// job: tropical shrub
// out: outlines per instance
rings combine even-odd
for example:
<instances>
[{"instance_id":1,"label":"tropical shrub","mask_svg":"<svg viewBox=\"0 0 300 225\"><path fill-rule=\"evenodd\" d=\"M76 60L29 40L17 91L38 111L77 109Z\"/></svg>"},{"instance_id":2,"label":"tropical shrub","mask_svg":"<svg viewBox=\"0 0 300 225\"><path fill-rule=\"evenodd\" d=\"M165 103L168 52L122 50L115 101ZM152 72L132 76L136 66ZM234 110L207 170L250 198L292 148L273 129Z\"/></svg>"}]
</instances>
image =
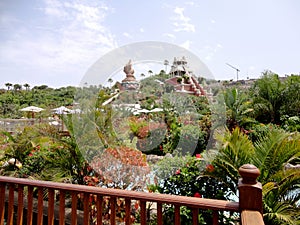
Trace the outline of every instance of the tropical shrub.
<instances>
[{"instance_id":1,"label":"tropical shrub","mask_svg":"<svg viewBox=\"0 0 300 225\"><path fill-rule=\"evenodd\" d=\"M5 144L3 162L12 158L16 159L21 163L22 167L21 169L13 168L5 168L2 172L3 174L21 177L31 177L35 179L59 181L64 181L82 184L84 179L81 175L81 171L85 161L80 153L71 137L64 137L60 136L57 130L49 125L45 124L41 124L23 128L24 130L14 135L5 132L9 143Z\"/></svg>"},{"instance_id":2,"label":"tropical shrub","mask_svg":"<svg viewBox=\"0 0 300 225\"><path fill-rule=\"evenodd\" d=\"M300 151L300 138L299 133L289 133L276 127L269 127L269 131L264 130L263 134L256 134L254 143L251 142L246 135L237 128L231 133L227 131L225 137L220 140L219 153L212 163L215 169L211 175L218 178L224 185L228 185L230 190L230 195L237 195L238 171L239 167L246 163L252 163L260 169L261 173L258 179L262 184L263 188L263 203L264 219L266 224L298 224L299 213L300 185L300 170L293 168L295 164L299 163Z\"/></svg>"},{"instance_id":3,"label":"tropical shrub","mask_svg":"<svg viewBox=\"0 0 300 225\"><path fill-rule=\"evenodd\" d=\"M226 118L227 116L226 124L229 130L233 130L236 127L247 129L253 124L255 123L255 119L252 116L254 110L252 107L252 103L248 95L244 92L243 91L236 88L232 88L230 89L226 89L224 92L224 99L226 106Z\"/></svg>"},{"instance_id":4,"label":"tropical shrub","mask_svg":"<svg viewBox=\"0 0 300 225\"><path fill-rule=\"evenodd\" d=\"M150 181L150 169L146 161L146 156L139 151L128 147L120 147L108 148L101 154L93 159L85 170L84 183L85 185L92 186L121 189L125 190L146 191L147 189L147 185ZM116 216L118 222L125 222L125 199L117 198ZM108 223L110 216L110 203L109 198L104 198L103 211L103 219ZM131 205L131 221L133 222L138 220L139 206L139 202L133 202ZM89 200L89 204L91 211L91 215L92 221L95 221L96 203L96 198L92 197ZM79 200L83 201L83 195Z\"/></svg>"},{"instance_id":5,"label":"tropical shrub","mask_svg":"<svg viewBox=\"0 0 300 225\"><path fill-rule=\"evenodd\" d=\"M253 100L253 106L255 113L255 117L257 121L264 123L272 123L279 124L281 115L280 114L280 109L284 103L284 97L282 94L284 87L280 80L278 75L270 71L265 71L262 77L256 81L251 89L251 96Z\"/></svg>"},{"instance_id":6,"label":"tropical shrub","mask_svg":"<svg viewBox=\"0 0 300 225\"><path fill-rule=\"evenodd\" d=\"M157 184L149 188L153 191L158 191L159 193L179 195L202 198L219 199L228 199L227 192L228 194L228 187L211 175L215 169L213 165L203 158L200 153L193 157L191 156L177 156L163 160L155 166L155 172L157 180ZM192 224L192 212L190 208L185 207L181 207L181 224ZM199 224L212 224L212 212L207 210L200 210L199 217ZM164 213L164 222L168 224L172 223L174 214L174 208L167 205L163 207ZM230 221L234 220L234 217L226 217L221 214L219 216L220 220L220 224L229 224Z\"/></svg>"}]
</instances>

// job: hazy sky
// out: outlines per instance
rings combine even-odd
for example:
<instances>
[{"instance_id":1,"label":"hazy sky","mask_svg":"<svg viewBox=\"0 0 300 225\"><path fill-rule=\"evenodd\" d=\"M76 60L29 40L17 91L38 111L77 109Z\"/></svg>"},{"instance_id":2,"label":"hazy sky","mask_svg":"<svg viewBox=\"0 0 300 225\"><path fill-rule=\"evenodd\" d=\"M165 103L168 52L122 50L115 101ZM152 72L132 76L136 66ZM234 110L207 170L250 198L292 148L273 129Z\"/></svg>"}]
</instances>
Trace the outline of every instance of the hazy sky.
<instances>
[{"instance_id":1,"label":"hazy sky","mask_svg":"<svg viewBox=\"0 0 300 225\"><path fill-rule=\"evenodd\" d=\"M185 47L200 58L208 67L216 79L236 79L236 71L225 64L228 63L240 69L239 77L242 79L259 77L264 70L269 69L282 76L293 73L298 75L300 71L300 30L299 26L300 18L300 0L255 0L249 1L229 0L189 1L175 0L149 1L117 0L111 1L71 0L0 0L0 88L7 82L13 83L36 85L46 84L53 87L57 87L69 85L78 85L86 72L101 56L118 47L140 41L162 41Z\"/></svg>"}]
</instances>

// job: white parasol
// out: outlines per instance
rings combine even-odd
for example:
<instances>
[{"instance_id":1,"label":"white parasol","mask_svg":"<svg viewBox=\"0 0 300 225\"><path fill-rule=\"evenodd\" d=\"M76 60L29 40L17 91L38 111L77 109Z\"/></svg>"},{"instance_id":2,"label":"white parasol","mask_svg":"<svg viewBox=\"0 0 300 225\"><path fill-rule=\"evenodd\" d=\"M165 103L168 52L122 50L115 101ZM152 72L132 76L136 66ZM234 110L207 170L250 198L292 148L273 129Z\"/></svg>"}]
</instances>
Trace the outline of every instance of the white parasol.
<instances>
[{"instance_id":1,"label":"white parasol","mask_svg":"<svg viewBox=\"0 0 300 225\"><path fill-rule=\"evenodd\" d=\"M20 110L20 111L29 112L33 113L32 114L32 118L34 118L34 113L39 112L40 112L45 109L39 107L33 106L29 106L21 109Z\"/></svg>"},{"instance_id":2,"label":"white parasol","mask_svg":"<svg viewBox=\"0 0 300 225\"><path fill-rule=\"evenodd\" d=\"M34 106L29 106L27 107L26 107L22 109L19 110L22 111L35 112L39 112L45 109Z\"/></svg>"},{"instance_id":3,"label":"white parasol","mask_svg":"<svg viewBox=\"0 0 300 225\"><path fill-rule=\"evenodd\" d=\"M60 114L58 115L72 113L72 110L69 109L64 106L61 106L59 107L51 110L54 111L55 114Z\"/></svg>"}]
</instances>

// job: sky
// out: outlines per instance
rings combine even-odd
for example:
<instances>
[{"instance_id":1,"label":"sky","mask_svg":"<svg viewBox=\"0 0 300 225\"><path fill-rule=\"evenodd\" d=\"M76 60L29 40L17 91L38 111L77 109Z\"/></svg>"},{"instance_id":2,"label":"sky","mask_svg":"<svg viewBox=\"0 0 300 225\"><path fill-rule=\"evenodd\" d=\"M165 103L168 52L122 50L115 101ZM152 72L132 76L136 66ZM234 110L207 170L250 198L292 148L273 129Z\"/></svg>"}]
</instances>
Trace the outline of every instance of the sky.
<instances>
[{"instance_id":1,"label":"sky","mask_svg":"<svg viewBox=\"0 0 300 225\"><path fill-rule=\"evenodd\" d=\"M300 0L256 0L248 1L230 0L222 1L212 0L208 1L202 0L164 0L142 1L126 0L122 1L114 0L25 0L0 0L0 87L5 87L4 83L21 84L27 83L32 86L45 84L51 87L74 86L79 85L89 68L102 57L117 48L138 42L153 41L170 43L185 48L197 56L209 69L216 80L237 80L236 70L228 65L239 69L239 79L258 78L266 70L270 70L282 76L300 73L300 31L299 27L300 15ZM146 73L148 68L140 66L136 73ZM165 69L163 65L156 65L156 69Z\"/></svg>"}]
</instances>

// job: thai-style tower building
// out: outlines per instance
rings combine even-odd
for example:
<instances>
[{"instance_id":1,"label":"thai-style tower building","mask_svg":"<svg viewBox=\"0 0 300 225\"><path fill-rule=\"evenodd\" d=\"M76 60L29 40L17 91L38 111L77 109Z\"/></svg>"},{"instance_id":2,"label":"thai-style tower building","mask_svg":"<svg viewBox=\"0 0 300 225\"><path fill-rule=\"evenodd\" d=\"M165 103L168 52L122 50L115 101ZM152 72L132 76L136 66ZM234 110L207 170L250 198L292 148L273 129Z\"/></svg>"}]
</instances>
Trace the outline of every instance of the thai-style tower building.
<instances>
[{"instance_id":1,"label":"thai-style tower building","mask_svg":"<svg viewBox=\"0 0 300 225\"><path fill-rule=\"evenodd\" d=\"M198 96L205 95L205 91L204 90L199 83L193 72L189 70L185 57L180 58L182 59L177 59L175 56L170 72L169 71L170 78L165 81L167 83L175 87L175 92L186 94L189 94Z\"/></svg>"},{"instance_id":2,"label":"thai-style tower building","mask_svg":"<svg viewBox=\"0 0 300 225\"><path fill-rule=\"evenodd\" d=\"M134 75L134 69L133 69L131 60L129 60L129 62L125 65L123 70L126 75L126 78L122 80L120 87L119 87L121 91L130 90L135 91L139 89L139 83L136 79Z\"/></svg>"}]
</instances>

